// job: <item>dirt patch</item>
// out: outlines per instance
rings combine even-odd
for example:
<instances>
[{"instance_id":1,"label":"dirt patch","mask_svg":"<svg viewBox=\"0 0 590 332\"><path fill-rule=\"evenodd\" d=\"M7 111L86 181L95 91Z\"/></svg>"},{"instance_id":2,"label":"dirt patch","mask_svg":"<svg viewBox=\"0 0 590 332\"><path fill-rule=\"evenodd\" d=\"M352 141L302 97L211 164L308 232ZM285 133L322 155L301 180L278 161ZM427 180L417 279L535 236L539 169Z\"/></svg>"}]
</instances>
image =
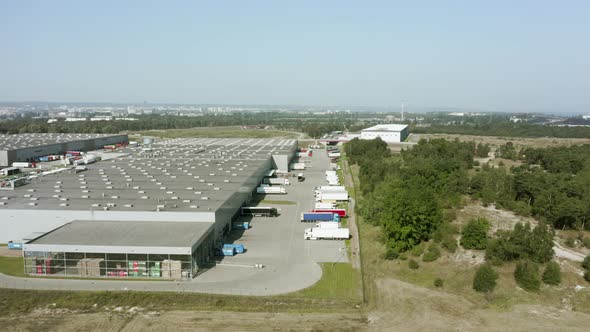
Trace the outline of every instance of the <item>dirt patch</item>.
<instances>
[{"instance_id":1,"label":"dirt patch","mask_svg":"<svg viewBox=\"0 0 590 332\"><path fill-rule=\"evenodd\" d=\"M498 230L513 230L515 223L530 223L533 227L538 224L538 221L533 218L524 216L520 216L510 211L499 209L496 208L494 204L487 206L483 206L480 202L473 201L458 211L456 221L462 225L474 218L483 217L489 220L491 225L490 236Z\"/></svg>"},{"instance_id":2,"label":"dirt patch","mask_svg":"<svg viewBox=\"0 0 590 332\"><path fill-rule=\"evenodd\" d=\"M257 313L172 311L155 314L143 313L136 314L131 317L123 315L113 315L106 313L47 315L32 314L18 317L0 318L0 324L11 326L14 331L25 330L88 331L124 331L128 332L159 331L285 331L365 331L367 327L367 321L365 316L353 314L306 314L284 313Z\"/></svg>"},{"instance_id":3,"label":"dirt patch","mask_svg":"<svg viewBox=\"0 0 590 332\"><path fill-rule=\"evenodd\" d=\"M370 331L470 331L474 330L497 331L554 331L558 330L577 331L586 331L590 315L554 307L537 305L516 305L507 311L486 308L471 302L460 296L429 289L393 279L386 278L375 281L380 292L378 300L380 309L368 314L369 326Z\"/></svg>"},{"instance_id":4,"label":"dirt patch","mask_svg":"<svg viewBox=\"0 0 590 332\"><path fill-rule=\"evenodd\" d=\"M0 256L9 257L22 257L22 251L20 250L9 250L7 246L0 246Z\"/></svg>"}]
</instances>

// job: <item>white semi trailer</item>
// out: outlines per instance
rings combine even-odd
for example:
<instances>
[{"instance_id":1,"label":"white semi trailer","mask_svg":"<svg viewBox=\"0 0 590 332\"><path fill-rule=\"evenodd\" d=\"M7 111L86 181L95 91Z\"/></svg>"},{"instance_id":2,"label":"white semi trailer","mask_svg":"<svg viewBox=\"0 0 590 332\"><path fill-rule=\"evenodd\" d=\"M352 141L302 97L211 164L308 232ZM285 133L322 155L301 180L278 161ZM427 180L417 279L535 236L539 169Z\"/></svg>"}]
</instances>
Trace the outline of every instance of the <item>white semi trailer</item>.
<instances>
[{"instance_id":1,"label":"white semi trailer","mask_svg":"<svg viewBox=\"0 0 590 332\"><path fill-rule=\"evenodd\" d=\"M348 228L330 228L314 227L305 229L304 234L304 240L316 240L329 239L342 240L350 238L350 233Z\"/></svg>"},{"instance_id":2,"label":"white semi trailer","mask_svg":"<svg viewBox=\"0 0 590 332\"><path fill-rule=\"evenodd\" d=\"M256 192L259 194L286 194L287 192L285 188L284 187L276 186L259 186L258 188L257 186Z\"/></svg>"}]
</instances>

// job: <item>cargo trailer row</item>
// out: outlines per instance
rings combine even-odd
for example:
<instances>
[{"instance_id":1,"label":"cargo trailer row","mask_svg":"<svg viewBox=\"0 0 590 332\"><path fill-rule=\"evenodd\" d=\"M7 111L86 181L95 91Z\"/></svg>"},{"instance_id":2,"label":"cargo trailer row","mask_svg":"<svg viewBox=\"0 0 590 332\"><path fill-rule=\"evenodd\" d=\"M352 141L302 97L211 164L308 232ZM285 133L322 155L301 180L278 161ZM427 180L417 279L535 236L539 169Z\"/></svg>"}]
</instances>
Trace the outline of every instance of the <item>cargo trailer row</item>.
<instances>
[{"instance_id":1,"label":"cargo trailer row","mask_svg":"<svg viewBox=\"0 0 590 332\"><path fill-rule=\"evenodd\" d=\"M331 202L344 201L348 201L349 197L347 192L323 192L316 196L316 202Z\"/></svg>"}]
</instances>

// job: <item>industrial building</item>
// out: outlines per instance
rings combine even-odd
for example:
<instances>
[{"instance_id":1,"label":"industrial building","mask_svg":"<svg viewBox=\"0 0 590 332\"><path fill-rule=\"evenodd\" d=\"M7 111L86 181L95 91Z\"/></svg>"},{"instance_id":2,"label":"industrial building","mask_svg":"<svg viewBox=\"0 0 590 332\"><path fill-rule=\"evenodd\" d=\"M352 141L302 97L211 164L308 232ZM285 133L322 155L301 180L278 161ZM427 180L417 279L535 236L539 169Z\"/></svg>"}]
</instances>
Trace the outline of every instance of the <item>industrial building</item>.
<instances>
[{"instance_id":1,"label":"industrial building","mask_svg":"<svg viewBox=\"0 0 590 332\"><path fill-rule=\"evenodd\" d=\"M408 125L392 124L380 124L362 130L360 137L362 139L374 139L378 137L384 141L388 143L396 143L403 142L408 136Z\"/></svg>"},{"instance_id":2,"label":"industrial building","mask_svg":"<svg viewBox=\"0 0 590 332\"><path fill-rule=\"evenodd\" d=\"M73 169L35 178L25 185L0 192L0 242L24 240L25 273L85 277L135 277L188 278L195 275L213 254L225 234L231 230L232 222L266 175L274 168L285 173L297 149L297 141L286 139L225 139L192 138L164 140L142 147L127 147L117 157L87 166L87 170L77 173Z\"/></svg>"},{"instance_id":3,"label":"industrial building","mask_svg":"<svg viewBox=\"0 0 590 332\"><path fill-rule=\"evenodd\" d=\"M63 154L67 151L73 150L80 151L89 151L103 148L106 145L128 143L128 135L96 134L76 134L54 133L30 133L28 134L0 135L0 167L10 166L14 162L28 162L38 157L56 154Z\"/></svg>"}]
</instances>

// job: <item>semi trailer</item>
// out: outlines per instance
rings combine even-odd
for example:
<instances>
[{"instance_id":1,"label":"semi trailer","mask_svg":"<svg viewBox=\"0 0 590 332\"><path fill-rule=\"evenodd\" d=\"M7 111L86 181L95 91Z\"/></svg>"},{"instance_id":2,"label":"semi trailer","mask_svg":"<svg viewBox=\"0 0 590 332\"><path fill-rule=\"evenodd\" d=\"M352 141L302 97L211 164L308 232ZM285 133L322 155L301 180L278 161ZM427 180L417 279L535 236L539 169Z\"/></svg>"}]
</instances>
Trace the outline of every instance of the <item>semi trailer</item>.
<instances>
[{"instance_id":1,"label":"semi trailer","mask_svg":"<svg viewBox=\"0 0 590 332\"><path fill-rule=\"evenodd\" d=\"M256 192L259 194L286 194L287 192L285 188L284 187L276 186L260 186L256 188Z\"/></svg>"},{"instance_id":2,"label":"semi trailer","mask_svg":"<svg viewBox=\"0 0 590 332\"><path fill-rule=\"evenodd\" d=\"M301 222L312 222L321 221L338 222L340 219L339 215L329 212L304 212L302 213L301 214L301 219L300 217Z\"/></svg>"},{"instance_id":3,"label":"semi trailer","mask_svg":"<svg viewBox=\"0 0 590 332\"><path fill-rule=\"evenodd\" d=\"M241 214L244 215L256 216L265 217L274 217L278 216L278 210L277 208L269 207L242 207L241 210Z\"/></svg>"},{"instance_id":4,"label":"semi trailer","mask_svg":"<svg viewBox=\"0 0 590 332\"><path fill-rule=\"evenodd\" d=\"M339 228L335 229L331 228L314 227L305 229L304 234L304 240L318 240L327 239L344 240L350 238L350 233L348 228Z\"/></svg>"},{"instance_id":5,"label":"semi trailer","mask_svg":"<svg viewBox=\"0 0 590 332\"><path fill-rule=\"evenodd\" d=\"M289 179L285 178L264 178L263 182L264 184L277 185L290 185L290 183Z\"/></svg>"}]
</instances>

